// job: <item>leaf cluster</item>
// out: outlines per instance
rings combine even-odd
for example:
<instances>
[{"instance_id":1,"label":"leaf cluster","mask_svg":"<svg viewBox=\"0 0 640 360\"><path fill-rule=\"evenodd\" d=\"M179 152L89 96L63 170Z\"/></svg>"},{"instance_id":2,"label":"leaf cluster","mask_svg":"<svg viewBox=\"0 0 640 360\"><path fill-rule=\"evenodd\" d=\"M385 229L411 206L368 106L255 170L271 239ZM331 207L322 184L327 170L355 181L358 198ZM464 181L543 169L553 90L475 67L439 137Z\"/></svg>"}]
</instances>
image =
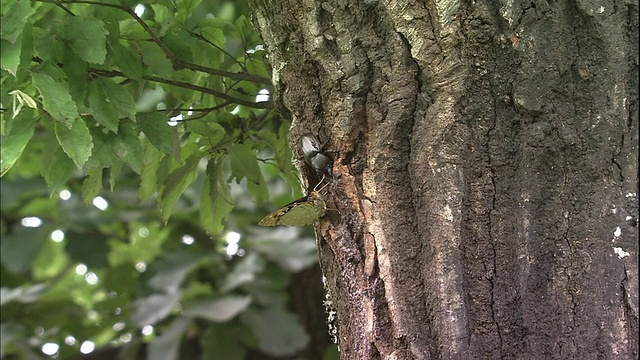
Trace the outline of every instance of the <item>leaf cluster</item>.
<instances>
[{"instance_id":1,"label":"leaf cluster","mask_svg":"<svg viewBox=\"0 0 640 360\"><path fill-rule=\"evenodd\" d=\"M8 0L2 2L0 115L2 196L1 246L2 330L1 356L40 357L43 343L59 344L58 358L77 356L82 341L90 341L101 349L117 348L121 357L134 359L145 353L149 359L193 358L195 351L203 358L241 358L253 348L274 357L293 354L309 341L295 317L286 310L288 273L302 269L316 262L313 240L290 228L275 239L252 226L260 216L254 210L269 198L269 186L279 176L300 197L298 176L286 143L288 122L270 107L270 71L259 39L245 15L246 6L211 0L134 2L127 0ZM228 235L232 228L246 238L234 253ZM291 199L291 191L279 189L282 204ZM183 345L196 337L197 351ZM103 199L109 208L96 208L96 199ZM39 219L41 225L27 225L24 219Z\"/></svg>"}]
</instances>

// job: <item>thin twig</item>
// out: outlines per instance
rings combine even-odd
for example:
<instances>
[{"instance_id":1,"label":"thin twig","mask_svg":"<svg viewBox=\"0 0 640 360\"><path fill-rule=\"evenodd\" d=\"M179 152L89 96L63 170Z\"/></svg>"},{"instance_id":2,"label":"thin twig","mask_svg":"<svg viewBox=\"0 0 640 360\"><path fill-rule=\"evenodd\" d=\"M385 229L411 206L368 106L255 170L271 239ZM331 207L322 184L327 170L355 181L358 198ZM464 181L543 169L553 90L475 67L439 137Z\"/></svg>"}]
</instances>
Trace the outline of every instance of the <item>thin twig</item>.
<instances>
[{"instance_id":1,"label":"thin twig","mask_svg":"<svg viewBox=\"0 0 640 360\"><path fill-rule=\"evenodd\" d=\"M253 108L264 109L271 107L270 102L253 102L234 97L219 91L185 82L170 80L154 76L143 75L143 79L155 82L193 90L203 93L209 94L237 104ZM122 72L113 70L89 69L89 72L93 74L105 77L121 77L128 78Z\"/></svg>"}]
</instances>

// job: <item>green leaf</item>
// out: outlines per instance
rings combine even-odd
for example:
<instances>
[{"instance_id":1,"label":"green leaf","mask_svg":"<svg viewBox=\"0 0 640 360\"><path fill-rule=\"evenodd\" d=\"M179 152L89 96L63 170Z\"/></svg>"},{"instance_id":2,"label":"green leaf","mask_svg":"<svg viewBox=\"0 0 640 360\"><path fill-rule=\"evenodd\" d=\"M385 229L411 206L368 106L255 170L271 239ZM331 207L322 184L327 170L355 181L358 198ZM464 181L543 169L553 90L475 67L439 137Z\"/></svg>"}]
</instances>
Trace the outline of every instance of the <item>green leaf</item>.
<instances>
[{"instance_id":1,"label":"green leaf","mask_svg":"<svg viewBox=\"0 0 640 360\"><path fill-rule=\"evenodd\" d=\"M54 123L56 136L65 153L71 158L80 170L91 155L91 150L93 147L93 142L88 128L86 124L82 119L77 119L70 129L56 123Z\"/></svg>"},{"instance_id":2,"label":"green leaf","mask_svg":"<svg viewBox=\"0 0 640 360\"><path fill-rule=\"evenodd\" d=\"M180 161L180 150L178 137L176 127L172 127L168 125L167 118L158 112L154 112L150 113L140 113L137 117L139 123L142 131L151 143L159 150L168 155L173 156L176 160Z\"/></svg>"},{"instance_id":3,"label":"green leaf","mask_svg":"<svg viewBox=\"0 0 640 360\"><path fill-rule=\"evenodd\" d=\"M269 197L269 192L257 162L256 151L247 144L234 144L229 151L229 158L231 165L231 170L232 174L236 179L238 183L243 177L247 177L247 186L250 194L255 202L259 204L261 203Z\"/></svg>"},{"instance_id":4,"label":"green leaf","mask_svg":"<svg viewBox=\"0 0 640 360\"><path fill-rule=\"evenodd\" d=\"M87 62L95 64L103 64L106 56L106 36L107 32L104 27L104 23L97 19L84 16L72 16L66 18L63 35L64 39L67 40L74 53Z\"/></svg>"},{"instance_id":5,"label":"green leaf","mask_svg":"<svg viewBox=\"0 0 640 360\"><path fill-rule=\"evenodd\" d=\"M82 188L82 196L84 200L85 205L91 204L92 200L97 196L102 188L102 182L103 168L91 168L87 173L87 178L84 180Z\"/></svg>"},{"instance_id":6,"label":"green leaf","mask_svg":"<svg viewBox=\"0 0 640 360\"><path fill-rule=\"evenodd\" d=\"M113 132L117 132L119 120L121 116L127 117L132 120L135 120L136 109L134 100L129 91L122 86L117 84L112 79L97 79L91 83L89 98L90 110L98 122Z\"/></svg>"},{"instance_id":7,"label":"green leaf","mask_svg":"<svg viewBox=\"0 0 640 360\"><path fill-rule=\"evenodd\" d=\"M6 71L15 76L20 63L21 55L22 43L21 41L22 37L20 36L18 41L12 43L4 39L0 40L0 47L3 49L0 53L0 60L1 68Z\"/></svg>"},{"instance_id":8,"label":"green leaf","mask_svg":"<svg viewBox=\"0 0 640 360\"><path fill-rule=\"evenodd\" d=\"M55 69L60 70L65 74L64 78L67 85L69 93L81 113L87 112L84 107L86 96L89 90L90 83L88 80L88 65L86 61L81 58L67 47L65 47L60 63L64 65L60 68ZM55 79L57 79L55 75L51 73L48 73Z\"/></svg>"},{"instance_id":9,"label":"green leaf","mask_svg":"<svg viewBox=\"0 0 640 360\"><path fill-rule=\"evenodd\" d=\"M185 40L177 35L172 33L170 33L162 38L162 41L173 54L180 59L187 62L193 62L193 57L191 47L189 43L185 42Z\"/></svg>"},{"instance_id":10,"label":"green leaf","mask_svg":"<svg viewBox=\"0 0 640 360\"><path fill-rule=\"evenodd\" d=\"M13 301L29 304L28 303L36 302L39 296L47 287L47 285L43 283L39 283L32 286L21 286L17 288L12 289L4 287L0 289L0 306L2 306Z\"/></svg>"},{"instance_id":11,"label":"green leaf","mask_svg":"<svg viewBox=\"0 0 640 360\"><path fill-rule=\"evenodd\" d=\"M150 67L153 72L162 77L172 77L174 73L173 65L162 50L156 43L150 42L138 42L137 45L139 47L143 57L143 62Z\"/></svg>"},{"instance_id":12,"label":"green leaf","mask_svg":"<svg viewBox=\"0 0 640 360\"><path fill-rule=\"evenodd\" d=\"M8 40L11 44L15 42L22 32L23 28L34 11L29 0L18 0L18 1L11 3L7 6L5 11L2 15L2 19L0 31L2 39Z\"/></svg>"},{"instance_id":13,"label":"green leaf","mask_svg":"<svg viewBox=\"0 0 640 360\"><path fill-rule=\"evenodd\" d=\"M161 215L163 220L167 221L179 196L194 182L197 176L197 165L200 159L200 154L196 153L187 158L186 163L172 172L167 178L165 182L165 185L160 203Z\"/></svg>"},{"instance_id":14,"label":"green leaf","mask_svg":"<svg viewBox=\"0 0 640 360\"><path fill-rule=\"evenodd\" d=\"M90 131L94 146L92 150L92 155L85 165L90 168L93 167L108 168L118 161L118 158L114 152L113 148L116 135L112 133L107 133L105 129L101 127L90 127Z\"/></svg>"},{"instance_id":15,"label":"green leaf","mask_svg":"<svg viewBox=\"0 0 640 360\"><path fill-rule=\"evenodd\" d=\"M254 202L255 202L259 205L263 203L269 199L269 191L265 181L262 178L261 181L257 183L251 182L247 182L247 187L248 191Z\"/></svg>"},{"instance_id":16,"label":"green leaf","mask_svg":"<svg viewBox=\"0 0 640 360\"><path fill-rule=\"evenodd\" d=\"M203 359L216 359L237 360L246 359L247 346L246 345L246 336L249 331L243 326L234 322L220 324L216 323L209 323L206 331L201 339L203 350Z\"/></svg>"},{"instance_id":17,"label":"green leaf","mask_svg":"<svg viewBox=\"0 0 640 360\"><path fill-rule=\"evenodd\" d=\"M108 266L107 255L109 251L105 237L102 233L98 233L97 237L88 237L87 234L74 231L65 232L66 251L67 253L73 261L86 264L90 268L105 268Z\"/></svg>"},{"instance_id":18,"label":"green leaf","mask_svg":"<svg viewBox=\"0 0 640 360\"><path fill-rule=\"evenodd\" d=\"M133 303L135 310L132 319L133 322L136 326L141 327L147 325L153 325L167 317L171 311L173 307L177 304L180 297L180 292L174 292L176 293L162 294L156 294L143 298L138 299Z\"/></svg>"},{"instance_id":19,"label":"green leaf","mask_svg":"<svg viewBox=\"0 0 640 360\"><path fill-rule=\"evenodd\" d=\"M245 176L250 182L259 182L262 177L257 161L256 152L248 144L234 144L229 151L229 158L231 166L231 172L238 182Z\"/></svg>"},{"instance_id":20,"label":"green leaf","mask_svg":"<svg viewBox=\"0 0 640 360\"><path fill-rule=\"evenodd\" d=\"M111 79L98 79L99 83L104 89L107 98L112 107L123 116L128 118L135 122L136 110L135 100L129 91L122 85L117 84Z\"/></svg>"},{"instance_id":21,"label":"green leaf","mask_svg":"<svg viewBox=\"0 0 640 360\"><path fill-rule=\"evenodd\" d=\"M244 43L246 43L249 47L259 42L260 40L251 22L245 15L241 15L235 20L235 24L242 37Z\"/></svg>"},{"instance_id":22,"label":"green leaf","mask_svg":"<svg viewBox=\"0 0 640 360\"><path fill-rule=\"evenodd\" d=\"M55 192L61 189L62 187L73 174L76 168L72 160L67 155L55 140L51 140L45 147L42 157L41 166L41 172L51 192Z\"/></svg>"},{"instance_id":23,"label":"green leaf","mask_svg":"<svg viewBox=\"0 0 640 360\"><path fill-rule=\"evenodd\" d=\"M272 237L266 239L262 239L252 244L251 248L260 253L270 260L279 264L284 269L292 273L297 273L318 262L316 242L310 238L302 238L297 234L293 234L296 236L286 237L288 236Z\"/></svg>"},{"instance_id":24,"label":"green leaf","mask_svg":"<svg viewBox=\"0 0 640 360\"><path fill-rule=\"evenodd\" d=\"M143 166L141 176L141 182L138 194L138 200L141 201L148 199L155 193L158 191L157 183L158 181L158 170L165 155L154 147L149 141L145 141L143 160Z\"/></svg>"},{"instance_id":25,"label":"green leaf","mask_svg":"<svg viewBox=\"0 0 640 360\"><path fill-rule=\"evenodd\" d=\"M298 351L304 348L309 341L309 337L304 328L300 325L296 316L276 307L259 311L255 310L247 311L242 316L243 322L247 324L252 330L254 334L258 339L260 350L269 355L276 357L281 357L293 355Z\"/></svg>"},{"instance_id":26,"label":"green leaf","mask_svg":"<svg viewBox=\"0 0 640 360\"><path fill-rule=\"evenodd\" d=\"M15 163L22 153L27 144L32 137L34 133L35 126L38 120L38 118L27 113L22 113L27 115L19 116L13 121L13 127L7 136L3 137L1 143L2 147L0 164L0 177L4 175Z\"/></svg>"},{"instance_id":27,"label":"green leaf","mask_svg":"<svg viewBox=\"0 0 640 360\"><path fill-rule=\"evenodd\" d=\"M183 310L183 315L188 316L202 318L214 322L226 322L234 318L248 307L251 302L251 296L227 296L221 298L204 300L185 306Z\"/></svg>"},{"instance_id":28,"label":"green leaf","mask_svg":"<svg viewBox=\"0 0 640 360\"><path fill-rule=\"evenodd\" d=\"M143 72L143 68L140 59L135 55L131 49L124 46L117 41L113 41L109 43L111 51L109 53L113 58L119 69L128 77L135 80L140 81L142 80Z\"/></svg>"},{"instance_id":29,"label":"green leaf","mask_svg":"<svg viewBox=\"0 0 640 360\"><path fill-rule=\"evenodd\" d=\"M191 252L185 251L167 253L163 258L153 263L154 269L157 269L156 273L149 279L147 283L150 288L168 293L172 293L178 291L186 276L201 264L203 259L208 260L200 253Z\"/></svg>"},{"instance_id":30,"label":"green leaf","mask_svg":"<svg viewBox=\"0 0 640 360\"><path fill-rule=\"evenodd\" d=\"M55 120L63 124L70 129L79 116L76 105L67 90L66 84L57 82L50 76L46 74L33 73L32 76L35 86L39 91L43 99L43 104L44 110L48 112Z\"/></svg>"},{"instance_id":31,"label":"green leaf","mask_svg":"<svg viewBox=\"0 0 640 360\"><path fill-rule=\"evenodd\" d=\"M133 170L138 174L141 174L143 161L142 160L142 148L138 134L127 122L121 122L117 136L113 139L113 152Z\"/></svg>"},{"instance_id":32,"label":"green leaf","mask_svg":"<svg viewBox=\"0 0 640 360\"><path fill-rule=\"evenodd\" d=\"M224 177L225 171L224 172L223 162L211 159L208 163L206 173L206 177L201 194L200 203L200 213L201 223L208 234L212 236L219 234L224 228L224 221L231 212L234 206L229 184L225 181Z\"/></svg>"},{"instance_id":33,"label":"green leaf","mask_svg":"<svg viewBox=\"0 0 640 360\"><path fill-rule=\"evenodd\" d=\"M220 124L213 122L207 122L200 120L186 121L185 124L185 130L189 132L193 132L199 135L206 137L206 143L212 147L216 145L223 140L226 134L225 130Z\"/></svg>"},{"instance_id":34,"label":"green leaf","mask_svg":"<svg viewBox=\"0 0 640 360\"><path fill-rule=\"evenodd\" d=\"M114 105L108 102L108 98L105 92L105 90L101 83L97 81L93 81L90 86L88 99L89 103L89 110L99 124L100 124L114 133L118 132L119 116Z\"/></svg>"},{"instance_id":35,"label":"green leaf","mask_svg":"<svg viewBox=\"0 0 640 360\"><path fill-rule=\"evenodd\" d=\"M182 337L191 322L191 319L183 317L179 317L173 321L172 325L149 345L148 354L148 359L161 360L179 360L179 351Z\"/></svg>"},{"instance_id":36,"label":"green leaf","mask_svg":"<svg viewBox=\"0 0 640 360\"><path fill-rule=\"evenodd\" d=\"M109 172L109 176L110 188L111 192L113 192L115 188L117 177L117 176L121 170L124 165L124 161L117 160L119 161L116 162L110 167Z\"/></svg>"},{"instance_id":37,"label":"green leaf","mask_svg":"<svg viewBox=\"0 0 640 360\"><path fill-rule=\"evenodd\" d=\"M229 292L244 284L255 281L257 277L257 275L263 272L266 265L264 259L255 252L251 252L236 264L232 271L226 274L225 278L220 288L220 292Z\"/></svg>"},{"instance_id":38,"label":"green leaf","mask_svg":"<svg viewBox=\"0 0 640 360\"><path fill-rule=\"evenodd\" d=\"M7 234L3 234L0 244L0 260L3 266L11 272L18 274L28 271L32 262L38 255L45 237L45 231L43 226L32 228L21 226L15 226L13 233Z\"/></svg>"},{"instance_id":39,"label":"green leaf","mask_svg":"<svg viewBox=\"0 0 640 360\"><path fill-rule=\"evenodd\" d=\"M130 224L131 229L129 242L124 242L119 239L115 239L109 242L111 250L108 256L109 262L111 266L118 266L125 263L133 265L139 262L149 263L159 256L163 254L162 244L169 238L170 230L157 223L150 223L140 224L132 221ZM146 231L146 236L142 231Z\"/></svg>"}]
</instances>

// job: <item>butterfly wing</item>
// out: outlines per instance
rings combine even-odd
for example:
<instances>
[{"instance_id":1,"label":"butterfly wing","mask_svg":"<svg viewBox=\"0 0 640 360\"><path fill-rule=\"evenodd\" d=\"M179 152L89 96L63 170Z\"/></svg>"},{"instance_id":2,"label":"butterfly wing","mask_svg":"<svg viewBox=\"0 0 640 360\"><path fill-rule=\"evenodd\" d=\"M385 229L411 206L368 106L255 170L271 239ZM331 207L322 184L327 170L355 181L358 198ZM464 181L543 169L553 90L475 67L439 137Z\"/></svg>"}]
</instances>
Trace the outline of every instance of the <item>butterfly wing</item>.
<instances>
[{"instance_id":1,"label":"butterfly wing","mask_svg":"<svg viewBox=\"0 0 640 360\"><path fill-rule=\"evenodd\" d=\"M271 213L258 222L260 226L274 226L278 225L293 226L301 226L313 224L324 214L325 205L320 195L315 192L308 196L295 201Z\"/></svg>"}]
</instances>

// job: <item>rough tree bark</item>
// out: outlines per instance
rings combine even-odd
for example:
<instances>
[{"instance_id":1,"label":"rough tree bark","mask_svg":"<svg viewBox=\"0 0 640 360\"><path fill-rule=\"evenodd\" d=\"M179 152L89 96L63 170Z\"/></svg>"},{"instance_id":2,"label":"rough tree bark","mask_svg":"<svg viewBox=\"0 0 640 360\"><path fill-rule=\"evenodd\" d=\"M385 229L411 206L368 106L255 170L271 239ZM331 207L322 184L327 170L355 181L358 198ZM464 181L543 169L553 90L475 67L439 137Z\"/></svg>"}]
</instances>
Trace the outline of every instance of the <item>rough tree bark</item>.
<instances>
[{"instance_id":1,"label":"rough tree bark","mask_svg":"<svg viewBox=\"0 0 640 360\"><path fill-rule=\"evenodd\" d=\"M334 162L332 183L325 198L330 210L316 227L321 263L338 315L342 359L630 359L638 357L638 177L638 1L445 1L253 0L254 19L268 50L280 99L293 118L289 141L294 147L303 132L317 133Z\"/></svg>"}]
</instances>

